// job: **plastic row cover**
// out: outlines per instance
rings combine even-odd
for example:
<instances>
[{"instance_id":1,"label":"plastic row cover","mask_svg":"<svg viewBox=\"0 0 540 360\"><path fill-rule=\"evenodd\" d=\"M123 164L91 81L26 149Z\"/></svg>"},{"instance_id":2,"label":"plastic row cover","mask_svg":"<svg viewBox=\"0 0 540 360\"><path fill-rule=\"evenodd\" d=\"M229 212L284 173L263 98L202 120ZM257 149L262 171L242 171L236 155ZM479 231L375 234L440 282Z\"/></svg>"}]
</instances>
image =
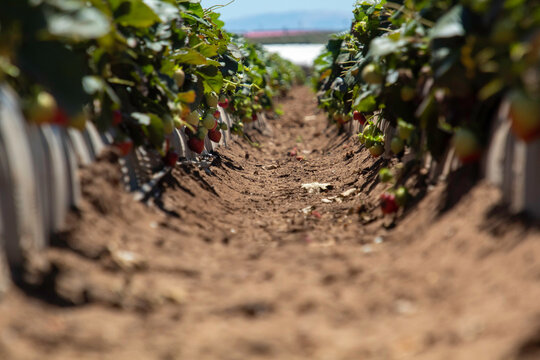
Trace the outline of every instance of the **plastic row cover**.
<instances>
[{"instance_id":1,"label":"plastic row cover","mask_svg":"<svg viewBox=\"0 0 540 360\"><path fill-rule=\"evenodd\" d=\"M105 145L91 122L83 132L54 125L31 125L26 122L20 110L16 94L6 86L0 86L0 292L6 288L9 283L9 275L8 268L18 273L32 259L41 257L51 235L64 229L67 214L70 208L78 206L81 196L77 170L78 166L89 165L102 150Z\"/></svg>"}]
</instances>

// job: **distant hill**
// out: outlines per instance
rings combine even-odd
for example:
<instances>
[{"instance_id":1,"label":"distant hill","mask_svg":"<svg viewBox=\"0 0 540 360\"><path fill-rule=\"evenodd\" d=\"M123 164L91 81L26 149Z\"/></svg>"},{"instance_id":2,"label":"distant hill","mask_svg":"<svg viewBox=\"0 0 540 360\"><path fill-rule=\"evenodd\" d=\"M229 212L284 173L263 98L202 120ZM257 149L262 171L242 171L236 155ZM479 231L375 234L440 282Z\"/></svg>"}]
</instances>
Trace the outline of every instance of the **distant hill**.
<instances>
[{"instance_id":1,"label":"distant hill","mask_svg":"<svg viewBox=\"0 0 540 360\"><path fill-rule=\"evenodd\" d=\"M347 30L350 26L352 14L345 12L333 12L311 11L309 12L296 12L270 13L227 20L225 28L229 31L239 33L264 30L313 30L338 31Z\"/></svg>"}]
</instances>

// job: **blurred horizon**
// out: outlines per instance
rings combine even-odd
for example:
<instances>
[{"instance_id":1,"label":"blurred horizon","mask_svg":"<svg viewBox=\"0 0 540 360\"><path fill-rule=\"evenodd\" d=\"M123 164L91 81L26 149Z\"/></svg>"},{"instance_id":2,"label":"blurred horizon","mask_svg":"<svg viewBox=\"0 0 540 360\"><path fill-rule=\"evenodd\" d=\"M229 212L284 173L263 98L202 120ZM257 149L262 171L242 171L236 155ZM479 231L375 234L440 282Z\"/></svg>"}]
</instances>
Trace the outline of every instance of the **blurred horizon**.
<instances>
[{"instance_id":1,"label":"blurred horizon","mask_svg":"<svg viewBox=\"0 0 540 360\"><path fill-rule=\"evenodd\" d=\"M231 4L214 10L221 14L221 19L226 23L225 27L228 31L240 33L257 31L278 30L328 31L342 31L348 29L352 16L352 9L357 0L335 0L331 2L320 0L297 0L293 2L289 0L274 0L270 2L262 2L250 0L235 0ZM217 5L227 4L228 0L202 0L201 4L205 9Z\"/></svg>"}]
</instances>

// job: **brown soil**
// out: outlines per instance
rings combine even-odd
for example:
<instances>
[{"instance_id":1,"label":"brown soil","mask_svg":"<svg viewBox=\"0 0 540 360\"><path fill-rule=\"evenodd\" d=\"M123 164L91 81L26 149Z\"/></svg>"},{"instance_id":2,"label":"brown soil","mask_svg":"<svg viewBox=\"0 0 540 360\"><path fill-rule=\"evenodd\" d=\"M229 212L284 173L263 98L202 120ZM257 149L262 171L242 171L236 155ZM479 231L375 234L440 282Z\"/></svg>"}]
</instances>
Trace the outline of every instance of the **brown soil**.
<instances>
[{"instance_id":1,"label":"brown soil","mask_svg":"<svg viewBox=\"0 0 540 360\"><path fill-rule=\"evenodd\" d=\"M416 185L416 203L394 223L377 209L377 198L387 186L378 182L377 173L386 161L373 159L351 139L327 128L324 116L316 111L313 95L305 88L297 88L282 103L286 116L272 121L273 135L251 133L262 145L259 150L241 141L221 150L208 170L185 164L174 171L147 205L133 201L133 196L123 192L112 153L82 172L84 200L79 212L72 214L70 229L56 238L47 255L52 264L45 275L33 274L19 287L14 287L0 303L0 359L288 359L355 360L364 359L540 359L540 233L537 225L521 217L512 217L501 208L498 190L479 182L466 193L456 180L458 192L443 185L423 187L421 177L408 180ZM308 193L300 185L313 182L330 183L333 187L324 193ZM303 161L287 155L296 145ZM458 194L464 197L450 208ZM338 196L351 188L350 196Z\"/></svg>"}]
</instances>

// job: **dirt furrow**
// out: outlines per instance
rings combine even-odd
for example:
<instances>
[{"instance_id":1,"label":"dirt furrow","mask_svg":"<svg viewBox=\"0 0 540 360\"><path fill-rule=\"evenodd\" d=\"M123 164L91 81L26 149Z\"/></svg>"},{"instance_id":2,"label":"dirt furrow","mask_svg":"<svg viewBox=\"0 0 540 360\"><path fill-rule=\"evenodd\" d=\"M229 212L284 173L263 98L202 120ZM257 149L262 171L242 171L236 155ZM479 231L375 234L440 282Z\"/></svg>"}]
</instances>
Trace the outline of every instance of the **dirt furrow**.
<instances>
[{"instance_id":1,"label":"dirt furrow","mask_svg":"<svg viewBox=\"0 0 540 360\"><path fill-rule=\"evenodd\" d=\"M259 150L242 141L220 150L208 172L189 165L179 166L165 182L160 195L147 205L134 202L129 194L122 193L113 156L83 171L84 202L80 211L72 216L70 229L56 238L48 255L52 267L33 275L19 288L14 288L0 305L0 358L11 359L331 359L540 359L540 346L535 336L540 328L540 249L538 225L523 219L514 223L499 205L499 193L480 181L454 208L440 212L448 188L443 185L425 187L426 196L417 198L418 204L400 216L397 225L382 216L377 206L378 195L386 188L376 180L379 167L393 165L372 158L351 139L328 128L324 116L316 110L313 93L300 86L282 104L286 115L270 122L273 135L251 134L262 145ZM309 193L301 185L315 182L331 184L327 191Z\"/></svg>"}]
</instances>

